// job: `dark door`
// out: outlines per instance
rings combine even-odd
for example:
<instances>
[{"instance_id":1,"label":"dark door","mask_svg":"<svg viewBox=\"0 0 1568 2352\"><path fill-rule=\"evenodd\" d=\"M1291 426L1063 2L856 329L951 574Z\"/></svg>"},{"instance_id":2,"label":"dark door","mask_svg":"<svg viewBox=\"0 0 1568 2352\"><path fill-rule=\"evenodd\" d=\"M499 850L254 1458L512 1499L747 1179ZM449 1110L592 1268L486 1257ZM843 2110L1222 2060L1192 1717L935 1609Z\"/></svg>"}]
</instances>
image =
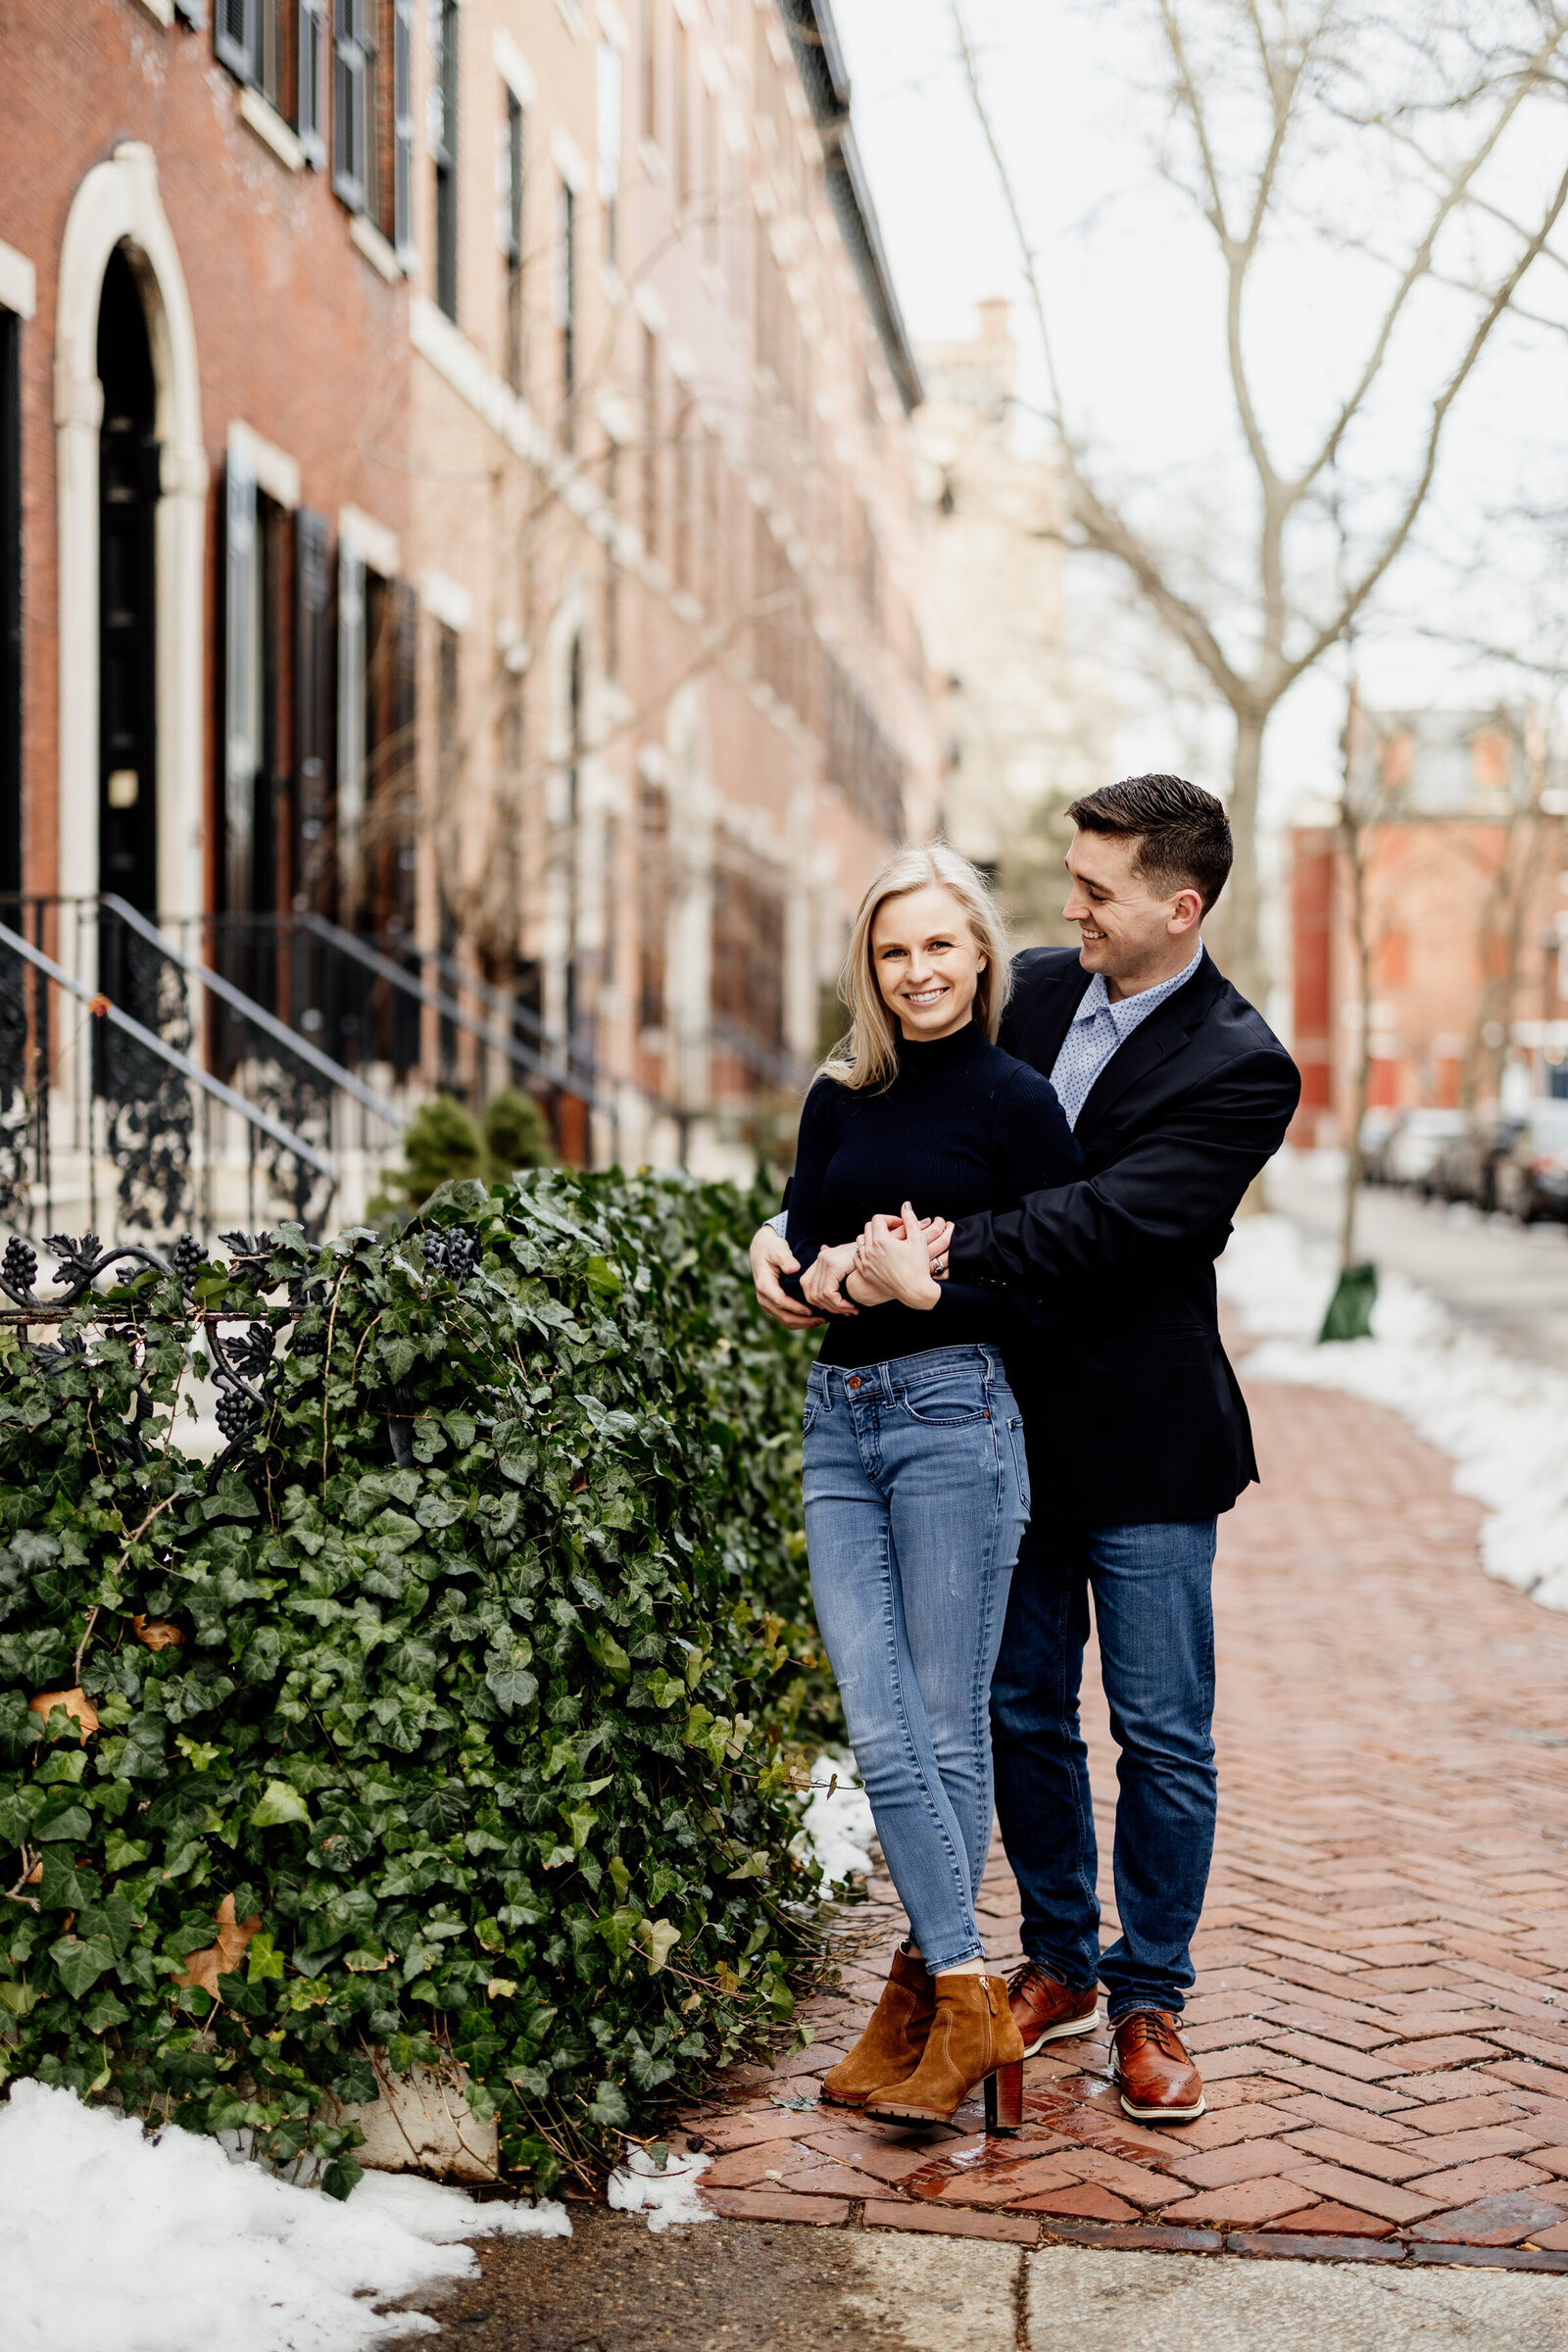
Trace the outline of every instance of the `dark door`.
<instances>
[{"instance_id":1,"label":"dark door","mask_svg":"<svg viewBox=\"0 0 1568 2352\"><path fill-rule=\"evenodd\" d=\"M117 248L106 269L99 318L98 363L104 397L100 449L100 887L150 912L157 905L155 532L159 457L156 441L154 380L144 309L124 248Z\"/></svg>"}]
</instances>

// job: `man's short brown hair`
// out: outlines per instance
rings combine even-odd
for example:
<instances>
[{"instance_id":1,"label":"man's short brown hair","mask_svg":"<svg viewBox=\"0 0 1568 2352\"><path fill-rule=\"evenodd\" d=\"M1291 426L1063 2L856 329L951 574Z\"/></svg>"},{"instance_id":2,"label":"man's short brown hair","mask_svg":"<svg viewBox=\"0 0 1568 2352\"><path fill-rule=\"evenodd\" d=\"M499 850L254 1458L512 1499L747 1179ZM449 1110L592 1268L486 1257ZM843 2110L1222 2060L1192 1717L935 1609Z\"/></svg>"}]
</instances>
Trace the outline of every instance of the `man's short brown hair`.
<instances>
[{"instance_id":1,"label":"man's short brown hair","mask_svg":"<svg viewBox=\"0 0 1568 2352\"><path fill-rule=\"evenodd\" d=\"M1212 794L1181 778L1163 774L1146 774L1105 786L1072 803L1066 813L1080 830L1137 840L1133 869L1161 895L1187 887L1199 891L1205 912L1214 905L1230 872L1234 855L1233 837L1223 804Z\"/></svg>"}]
</instances>

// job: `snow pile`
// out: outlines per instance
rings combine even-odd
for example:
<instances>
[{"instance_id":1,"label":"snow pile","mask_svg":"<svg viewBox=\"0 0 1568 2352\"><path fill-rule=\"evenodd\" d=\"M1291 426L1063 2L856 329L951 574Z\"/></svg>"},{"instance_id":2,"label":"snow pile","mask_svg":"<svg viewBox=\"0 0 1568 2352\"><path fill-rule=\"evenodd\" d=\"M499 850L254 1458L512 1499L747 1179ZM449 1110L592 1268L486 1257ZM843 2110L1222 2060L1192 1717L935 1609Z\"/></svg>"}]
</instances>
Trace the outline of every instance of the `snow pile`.
<instances>
[{"instance_id":1,"label":"snow pile","mask_svg":"<svg viewBox=\"0 0 1568 2352\"><path fill-rule=\"evenodd\" d=\"M718 2218L703 2201L697 2185L698 2177L713 2160L706 2154L667 2154L662 2167L641 2146L630 2147L625 2163L611 2174L608 2184L608 2201L612 2209L631 2213L646 2212L648 2229L658 2234L672 2227L703 2223Z\"/></svg>"},{"instance_id":2,"label":"snow pile","mask_svg":"<svg viewBox=\"0 0 1568 2352\"><path fill-rule=\"evenodd\" d=\"M367 2175L345 2203L275 2180L256 2166L231 2162L214 2140L173 2129L150 2139L137 2121L82 2105L72 2092L27 2081L16 2082L0 2112L0 2242L4 2249L6 2352L356 2352L389 2337L440 2330L429 2317L406 2312L379 2316L370 2303L404 2296L434 2279L473 2276L478 2263L463 2238L485 2234L570 2234L564 2207L476 2203L465 2192L416 2179Z\"/></svg>"},{"instance_id":3,"label":"snow pile","mask_svg":"<svg viewBox=\"0 0 1568 2352\"><path fill-rule=\"evenodd\" d=\"M1245 1360L1247 1377L1338 1389L1402 1412L1421 1436L1455 1459L1454 1487L1488 1506L1480 1544L1486 1569L1550 1608L1568 1610L1568 1377L1500 1353L1482 1338L1457 1327L1443 1305L1397 1273L1380 1271L1380 1293L1368 1341L1314 1345L1335 1281L1336 1257L1329 1244L1308 1239L1285 1217L1247 1218L1237 1229L1217 1270L1220 1292L1245 1330L1266 1338Z\"/></svg>"},{"instance_id":4,"label":"snow pile","mask_svg":"<svg viewBox=\"0 0 1568 2352\"><path fill-rule=\"evenodd\" d=\"M803 1813L801 1829L793 1842L796 1851L819 1863L826 1883L838 1884L853 1874L869 1877L872 1867L868 1850L875 1834L870 1802L859 1781L852 1754L845 1750L823 1750L811 1767L811 1793Z\"/></svg>"}]
</instances>

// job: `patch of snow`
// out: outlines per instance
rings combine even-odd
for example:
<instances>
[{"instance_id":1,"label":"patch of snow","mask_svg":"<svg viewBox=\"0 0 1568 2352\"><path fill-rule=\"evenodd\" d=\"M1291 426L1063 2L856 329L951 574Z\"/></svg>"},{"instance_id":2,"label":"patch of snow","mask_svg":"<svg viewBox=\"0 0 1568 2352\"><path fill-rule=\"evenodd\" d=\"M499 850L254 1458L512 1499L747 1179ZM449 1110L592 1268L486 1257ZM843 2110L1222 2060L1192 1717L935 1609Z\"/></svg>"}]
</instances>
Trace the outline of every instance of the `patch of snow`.
<instances>
[{"instance_id":1,"label":"patch of snow","mask_svg":"<svg viewBox=\"0 0 1568 2352\"><path fill-rule=\"evenodd\" d=\"M346 2202L271 2178L258 2166L233 2162L214 2140L172 2128L152 2138L135 2120L82 2104L72 2092L22 2080L0 2109L0 2208L5 2251L4 2336L7 2352L358 2352L393 2336L440 2332L427 2315L376 2312L372 2302L402 2297L432 2280L475 2276L477 2259L462 2239L486 2234L570 2234L564 2207L477 2203L465 2192L422 2180L367 2175Z\"/></svg>"},{"instance_id":2,"label":"patch of snow","mask_svg":"<svg viewBox=\"0 0 1568 2352\"><path fill-rule=\"evenodd\" d=\"M672 2227L703 2223L718 2218L712 2209L702 2202L696 2180L713 2160L706 2154L669 2152L662 2168L641 2146L631 2146L624 2163L611 2174L608 2184L608 2202L612 2210L647 2214L647 2229L658 2234Z\"/></svg>"},{"instance_id":3,"label":"patch of snow","mask_svg":"<svg viewBox=\"0 0 1568 2352\"><path fill-rule=\"evenodd\" d=\"M1246 1377L1336 1389L1401 1411L1419 1435L1455 1460L1454 1488L1487 1506L1480 1548L1485 1569L1548 1607L1568 1611L1568 1379L1554 1370L1502 1354L1480 1336L1457 1326L1443 1304L1396 1272L1381 1270L1370 1340L1315 1345L1336 1277L1337 1256L1330 1244L1307 1237L1286 1217L1266 1214L1240 1223L1217 1269L1220 1293L1245 1330L1264 1340L1245 1360Z\"/></svg>"},{"instance_id":4,"label":"patch of snow","mask_svg":"<svg viewBox=\"0 0 1568 2352\"><path fill-rule=\"evenodd\" d=\"M853 1755L846 1749L821 1751L811 1767L811 1793L802 1815L802 1825L793 1841L794 1851L820 1864L826 1884L839 1884L853 1875L869 1876L872 1866L868 1849L875 1834L870 1802L858 1778Z\"/></svg>"}]
</instances>

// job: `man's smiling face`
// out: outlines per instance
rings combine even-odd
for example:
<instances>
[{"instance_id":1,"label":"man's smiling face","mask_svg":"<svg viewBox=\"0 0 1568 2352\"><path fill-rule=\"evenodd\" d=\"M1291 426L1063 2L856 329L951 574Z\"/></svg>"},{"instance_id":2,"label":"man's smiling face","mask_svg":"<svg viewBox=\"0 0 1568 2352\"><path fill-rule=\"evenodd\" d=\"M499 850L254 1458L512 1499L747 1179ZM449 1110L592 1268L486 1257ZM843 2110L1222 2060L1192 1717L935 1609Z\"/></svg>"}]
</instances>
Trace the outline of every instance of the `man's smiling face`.
<instances>
[{"instance_id":1,"label":"man's smiling face","mask_svg":"<svg viewBox=\"0 0 1568 2352\"><path fill-rule=\"evenodd\" d=\"M1161 896L1136 868L1138 839L1078 829L1065 860L1072 885L1062 912L1081 929L1080 964L1089 972L1103 974L1111 997L1136 993L1183 970L1196 952L1203 906L1198 890L1183 884Z\"/></svg>"}]
</instances>

